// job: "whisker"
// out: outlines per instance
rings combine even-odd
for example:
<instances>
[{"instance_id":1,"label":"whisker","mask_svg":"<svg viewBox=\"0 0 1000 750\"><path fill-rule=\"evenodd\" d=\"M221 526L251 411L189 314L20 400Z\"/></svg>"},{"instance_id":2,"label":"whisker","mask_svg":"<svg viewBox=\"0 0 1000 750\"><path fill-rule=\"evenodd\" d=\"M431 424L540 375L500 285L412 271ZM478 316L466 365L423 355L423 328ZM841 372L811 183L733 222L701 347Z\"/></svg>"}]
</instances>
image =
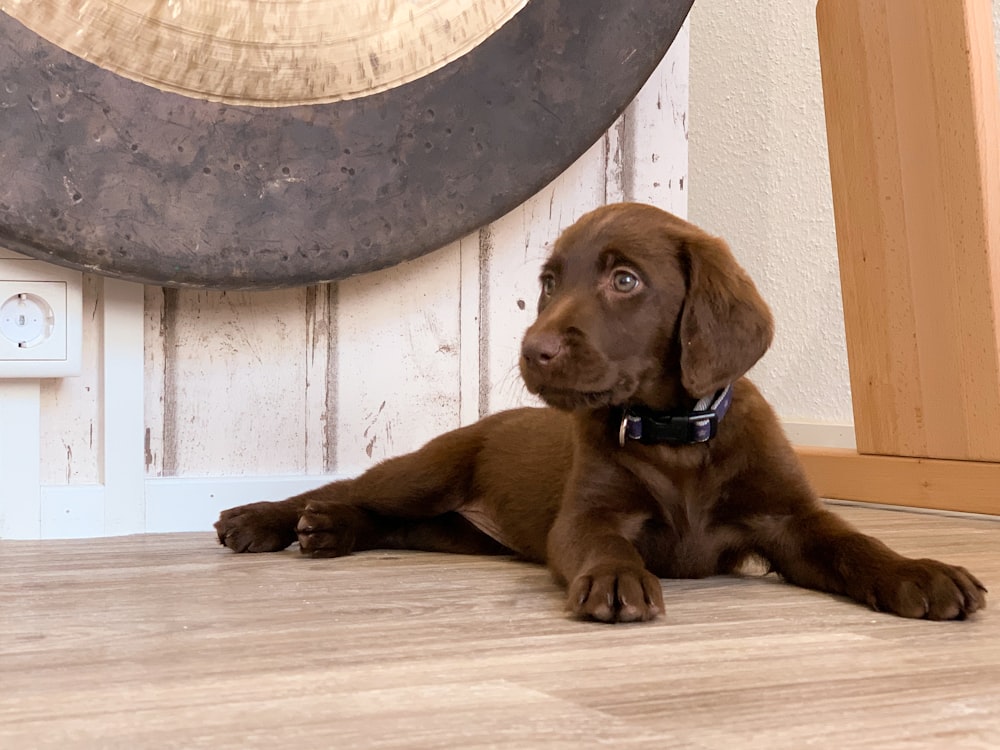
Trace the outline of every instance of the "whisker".
<instances>
[{"instance_id":1,"label":"whisker","mask_svg":"<svg viewBox=\"0 0 1000 750\"><path fill-rule=\"evenodd\" d=\"M497 399L490 398L490 410L495 411L523 406L542 406L541 400L529 393L522 379L517 365L512 365L498 381L491 385L491 393L496 395Z\"/></svg>"}]
</instances>

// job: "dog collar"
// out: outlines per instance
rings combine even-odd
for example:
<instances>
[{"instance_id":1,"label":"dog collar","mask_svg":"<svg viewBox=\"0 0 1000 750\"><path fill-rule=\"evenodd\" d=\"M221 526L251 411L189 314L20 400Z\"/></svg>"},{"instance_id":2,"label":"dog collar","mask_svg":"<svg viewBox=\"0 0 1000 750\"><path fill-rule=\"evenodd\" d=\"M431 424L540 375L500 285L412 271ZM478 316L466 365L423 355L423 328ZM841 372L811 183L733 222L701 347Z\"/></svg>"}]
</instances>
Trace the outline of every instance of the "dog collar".
<instances>
[{"instance_id":1,"label":"dog collar","mask_svg":"<svg viewBox=\"0 0 1000 750\"><path fill-rule=\"evenodd\" d=\"M693 444L707 442L716 435L718 424L723 418L731 405L733 390L732 384L728 384L714 395L699 400L692 411L687 413L671 413L657 412L638 406L622 406L619 430L619 445L624 448L628 440L636 440L644 444Z\"/></svg>"}]
</instances>

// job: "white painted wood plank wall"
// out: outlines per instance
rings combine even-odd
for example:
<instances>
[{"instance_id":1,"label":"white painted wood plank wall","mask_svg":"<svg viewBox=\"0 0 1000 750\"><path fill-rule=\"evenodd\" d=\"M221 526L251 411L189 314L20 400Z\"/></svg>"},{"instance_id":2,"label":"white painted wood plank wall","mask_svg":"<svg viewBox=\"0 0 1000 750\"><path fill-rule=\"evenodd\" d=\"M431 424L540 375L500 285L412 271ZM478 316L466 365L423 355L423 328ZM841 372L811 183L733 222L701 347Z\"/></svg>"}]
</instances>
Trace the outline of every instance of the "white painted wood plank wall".
<instances>
[{"instance_id":1,"label":"white painted wood plank wall","mask_svg":"<svg viewBox=\"0 0 1000 750\"><path fill-rule=\"evenodd\" d=\"M333 284L273 292L218 292L134 287L130 302L117 282L85 276L84 374L79 378L43 382L37 396L40 442L40 497L27 513L3 513L4 508L24 508L0 476L0 537L33 538L207 528L221 507L261 499L276 499L339 475L354 474L388 456L412 450L436 434L503 408L530 402L517 373L518 340L535 315L538 266L558 232L588 210L608 202L635 198L686 215L688 32L686 25L657 71L610 131L550 186L500 220L414 262Z\"/></svg>"}]
</instances>

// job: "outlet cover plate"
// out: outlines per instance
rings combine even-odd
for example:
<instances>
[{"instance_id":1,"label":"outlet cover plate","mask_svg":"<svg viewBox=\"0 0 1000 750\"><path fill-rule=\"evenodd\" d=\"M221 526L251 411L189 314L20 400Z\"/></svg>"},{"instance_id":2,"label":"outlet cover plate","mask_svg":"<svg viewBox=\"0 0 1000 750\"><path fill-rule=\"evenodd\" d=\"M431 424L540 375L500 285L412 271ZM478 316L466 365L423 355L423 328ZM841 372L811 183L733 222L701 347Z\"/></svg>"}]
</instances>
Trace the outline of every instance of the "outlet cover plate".
<instances>
[{"instance_id":1,"label":"outlet cover plate","mask_svg":"<svg viewBox=\"0 0 1000 750\"><path fill-rule=\"evenodd\" d=\"M42 300L51 311L53 319L42 340L29 346L20 346L16 336L12 337L0 332L0 378L43 378L79 375L81 371L82 329L82 273L40 261L18 257L6 257L0 257L0 309L12 310L12 306L4 304L21 294L31 295L33 299Z\"/></svg>"}]
</instances>

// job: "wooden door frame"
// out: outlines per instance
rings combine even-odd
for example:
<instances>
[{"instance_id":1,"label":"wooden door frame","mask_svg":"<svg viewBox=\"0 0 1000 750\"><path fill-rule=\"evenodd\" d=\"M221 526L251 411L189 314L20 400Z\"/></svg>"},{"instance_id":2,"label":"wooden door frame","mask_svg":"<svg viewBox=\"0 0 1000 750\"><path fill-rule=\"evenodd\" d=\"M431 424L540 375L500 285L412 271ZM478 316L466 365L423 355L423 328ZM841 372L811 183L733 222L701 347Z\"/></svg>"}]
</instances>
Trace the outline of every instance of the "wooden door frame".
<instances>
[{"instance_id":1,"label":"wooden door frame","mask_svg":"<svg viewBox=\"0 0 1000 750\"><path fill-rule=\"evenodd\" d=\"M990 0L818 0L817 17L832 184L858 451L800 448L799 454L820 495L827 497L1000 515L1000 110Z\"/></svg>"}]
</instances>

